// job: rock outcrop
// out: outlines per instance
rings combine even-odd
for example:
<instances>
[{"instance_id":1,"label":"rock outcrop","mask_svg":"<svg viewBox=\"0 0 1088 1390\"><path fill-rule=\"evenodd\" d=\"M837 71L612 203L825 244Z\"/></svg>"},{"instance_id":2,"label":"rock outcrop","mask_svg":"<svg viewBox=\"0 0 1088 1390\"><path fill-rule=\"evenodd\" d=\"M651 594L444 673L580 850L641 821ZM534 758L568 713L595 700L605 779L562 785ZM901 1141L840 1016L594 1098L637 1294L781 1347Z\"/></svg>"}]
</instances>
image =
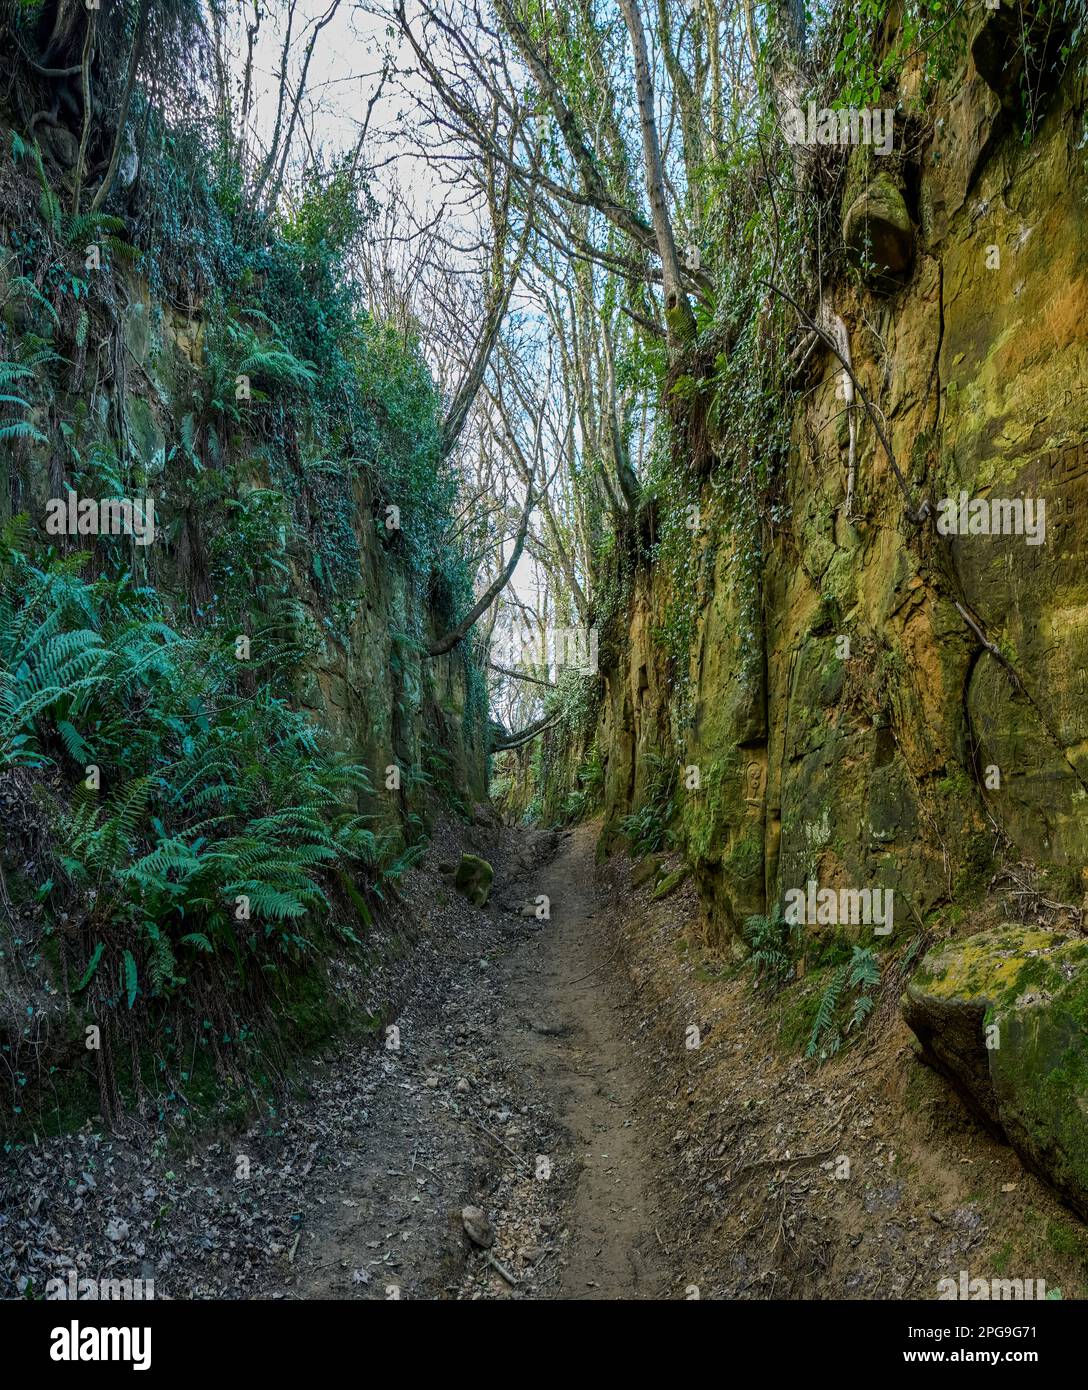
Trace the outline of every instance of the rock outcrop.
<instances>
[{"instance_id":1,"label":"rock outcrop","mask_svg":"<svg viewBox=\"0 0 1088 1390\"><path fill-rule=\"evenodd\" d=\"M844 219L843 232L844 242L852 260L862 268L868 283L877 289L891 289L910 267L913 258L914 228L902 193L890 178L882 176L874 180L849 208Z\"/></svg>"},{"instance_id":2,"label":"rock outcrop","mask_svg":"<svg viewBox=\"0 0 1088 1390\"><path fill-rule=\"evenodd\" d=\"M1088 221L1084 198L1069 195L1088 180L1082 91L1071 78L1053 93L1029 145L1010 127L990 87L970 72L932 104L933 120L910 168L897 167L888 220L902 231L901 248L883 258L904 267L908 226L915 227L913 256L894 291L877 293L847 278L827 290L850 335L854 370L876 405L910 503L868 418L858 409L855 515L844 515L850 441L839 360L816 347L788 412L789 442L773 524L741 519L710 485L697 494L701 521L680 564L636 564L624 609L602 636L602 696L597 727L582 745L561 730L550 735L546 810L557 815L591 744L602 765L606 845L615 846L622 819L655 800L662 768L671 772L678 848L692 866L713 940L736 935L749 915L773 911L787 890L807 884L894 889L897 932L943 901L968 901L989 882L994 821L1019 853L1044 867L1055 898L1079 904L1088 886L1088 591L1083 559L1088 543ZM1045 510L1045 542L1029 544L1025 534L939 534L934 519L941 501L960 498L1031 499ZM847 231L873 221L880 160L857 153L843 195ZM683 621L692 633L683 653L668 649L661 636ZM929 520L911 519L924 499Z\"/></svg>"},{"instance_id":3,"label":"rock outcrop","mask_svg":"<svg viewBox=\"0 0 1088 1390\"><path fill-rule=\"evenodd\" d=\"M462 854L454 879L455 888L477 906L482 907L487 904L493 880L493 870L491 865L481 857L470 854Z\"/></svg>"},{"instance_id":4,"label":"rock outcrop","mask_svg":"<svg viewBox=\"0 0 1088 1390\"><path fill-rule=\"evenodd\" d=\"M982 933L945 944L927 954L903 996L904 1017L917 1036L921 1056L951 1082L971 1110L993 1131L1008 1139L1027 1166L1053 1185L1076 1212L1088 1220L1088 938L1025 928L1008 928Z\"/></svg>"}]
</instances>

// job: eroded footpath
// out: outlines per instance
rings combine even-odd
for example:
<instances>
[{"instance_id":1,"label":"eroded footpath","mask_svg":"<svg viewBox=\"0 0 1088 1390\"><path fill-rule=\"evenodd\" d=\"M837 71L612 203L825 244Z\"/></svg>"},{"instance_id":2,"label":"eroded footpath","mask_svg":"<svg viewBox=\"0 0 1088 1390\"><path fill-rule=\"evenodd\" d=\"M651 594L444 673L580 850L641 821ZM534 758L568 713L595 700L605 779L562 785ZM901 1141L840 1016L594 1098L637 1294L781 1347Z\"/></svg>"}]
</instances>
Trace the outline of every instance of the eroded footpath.
<instances>
[{"instance_id":1,"label":"eroded footpath","mask_svg":"<svg viewBox=\"0 0 1088 1390\"><path fill-rule=\"evenodd\" d=\"M398 918L385 928L401 935L403 961L367 984L375 996L396 1001L387 1012L395 1033L312 1060L291 1096L245 1129L191 1145L138 1124L122 1137L89 1123L78 1133L41 1142L8 1157L0 1182L0 1277L5 1297L42 1296L50 1278L152 1278L158 1298L649 1298L668 1292L638 1111L638 1071L603 981L610 968L594 885L592 829L554 834L482 824L441 830L420 869L412 873ZM463 848L488 856L497 869L493 899L483 911L465 902L442 871ZM533 908L543 894L551 903L546 919Z\"/></svg>"}]
</instances>

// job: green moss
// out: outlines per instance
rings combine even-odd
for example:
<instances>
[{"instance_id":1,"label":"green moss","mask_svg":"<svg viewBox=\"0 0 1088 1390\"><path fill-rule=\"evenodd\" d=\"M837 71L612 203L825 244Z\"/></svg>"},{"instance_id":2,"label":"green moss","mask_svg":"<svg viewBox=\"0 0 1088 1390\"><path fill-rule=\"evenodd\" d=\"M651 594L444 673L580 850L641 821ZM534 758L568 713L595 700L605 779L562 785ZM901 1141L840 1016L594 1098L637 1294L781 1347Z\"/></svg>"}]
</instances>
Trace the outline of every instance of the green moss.
<instances>
[{"instance_id":1,"label":"green moss","mask_svg":"<svg viewBox=\"0 0 1088 1390\"><path fill-rule=\"evenodd\" d=\"M762 839L757 836L751 836L736 842L723 862L723 868L729 876L739 879L749 879L762 876L764 864L764 849Z\"/></svg>"},{"instance_id":2,"label":"green moss","mask_svg":"<svg viewBox=\"0 0 1088 1390\"><path fill-rule=\"evenodd\" d=\"M913 976L911 987L941 998L1004 1002L1012 1002L1022 991L1020 982L1025 973L1038 984L1050 968L1046 956L1070 940L1050 931L1009 929L985 933L959 940L929 953Z\"/></svg>"},{"instance_id":3,"label":"green moss","mask_svg":"<svg viewBox=\"0 0 1088 1390\"><path fill-rule=\"evenodd\" d=\"M1046 897L1073 904L1079 904L1083 896L1083 887L1079 868L1070 866L1053 864L1042 866L1039 881L1040 890Z\"/></svg>"},{"instance_id":4,"label":"green moss","mask_svg":"<svg viewBox=\"0 0 1088 1390\"><path fill-rule=\"evenodd\" d=\"M632 872L631 879L632 885L638 887L652 879L657 879L661 869L661 861L659 857L652 855L648 855L639 862Z\"/></svg>"},{"instance_id":5,"label":"green moss","mask_svg":"<svg viewBox=\"0 0 1088 1390\"><path fill-rule=\"evenodd\" d=\"M850 960L854 943L845 929L838 927L808 937L805 942L805 961L810 970L834 969Z\"/></svg>"},{"instance_id":6,"label":"green moss","mask_svg":"<svg viewBox=\"0 0 1088 1390\"><path fill-rule=\"evenodd\" d=\"M959 902L969 904L977 901L987 892L994 868L994 853L992 836L986 831L973 831L963 838L962 866L955 882L954 893Z\"/></svg>"},{"instance_id":7,"label":"green moss","mask_svg":"<svg viewBox=\"0 0 1088 1390\"><path fill-rule=\"evenodd\" d=\"M1014 1243L1007 1241L992 1259L991 1264L995 1273L1002 1276L1010 1266L1015 1250Z\"/></svg>"},{"instance_id":8,"label":"green moss","mask_svg":"<svg viewBox=\"0 0 1088 1390\"><path fill-rule=\"evenodd\" d=\"M654 900L663 899L670 895L686 880L690 872L690 867L685 864L668 875L659 882L650 896Z\"/></svg>"},{"instance_id":9,"label":"green moss","mask_svg":"<svg viewBox=\"0 0 1088 1390\"><path fill-rule=\"evenodd\" d=\"M1082 1261L1088 1260L1088 1238L1083 1231L1060 1219L1055 1219L1047 1222L1046 1235L1047 1245L1057 1254L1065 1256L1075 1257Z\"/></svg>"},{"instance_id":10,"label":"green moss","mask_svg":"<svg viewBox=\"0 0 1088 1390\"><path fill-rule=\"evenodd\" d=\"M347 874L340 872L337 877L353 906L361 924L365 927L370 927L373 922L373 917L368 904Z\"/></svg>"},{"instance_id":11,"label":"green moss","mask_svg":"<svg viewBox=\"0 0 1088 1390\"><path fill-rule=\"evenodd\" d=\"M946 776L937 783L937 793L942 797L967 798L973 793L973 783L964 771L959 770Z\"/></svg>"},{"instance_id":12,"label":"green moss","mask_svg":"<svg viewBox=\"0 0 1088 1390\"><path fill-rule=\"evenodd\" d=\"M964 1085L1001 1126L1024 1160L1043 1174L1081 1214L1088 1212L1088 1126L1085 1122L1084 1098L1088 1093L1088 939L1043 930L1008 927L953 942L927 956L922 969L908 987L908 1013L917 1009L919 1018L934 1020L939 1033L947 1026L951 1049L944 1052ZM978 1029L978 1006L982 1005L984 1027L997 1026L993 1047L985 1047ZM974 1032L975 1055L961 1067L956 1060Z\"/></svg>"},{"instance_id":13,"label":"green moss","mask_svg":"<svg viewBox=\"0 0 1088 1390\"><path fill-rule=\"evenodd\" d=\"M454 882L456 889L477 906L484 907L490 894L493 878L493 870L491 865L481 857L469 854L462 854L455 876Z\"/></svg>"}]
</instances>

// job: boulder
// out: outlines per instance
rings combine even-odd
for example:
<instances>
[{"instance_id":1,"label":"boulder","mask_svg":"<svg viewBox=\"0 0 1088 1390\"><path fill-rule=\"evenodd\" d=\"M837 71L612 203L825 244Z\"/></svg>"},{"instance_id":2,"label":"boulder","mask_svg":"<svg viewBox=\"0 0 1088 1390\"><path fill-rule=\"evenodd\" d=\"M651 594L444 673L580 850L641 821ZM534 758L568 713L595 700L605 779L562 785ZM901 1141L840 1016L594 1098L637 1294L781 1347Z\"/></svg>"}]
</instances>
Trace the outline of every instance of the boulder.
<instances>
[{"instance_id":1,"label":"boulder","mask_svg":"<svg viewBox=\"0 0 1088 1390\"><path fill-rule=\"evenodd\" d=\"M513 861L513 869L517 874L533 870L553 857L557 853L559 845L559 834L553 829L540 829L529 833L522 848Z\"/></svg>"},{"instance_id":2,"label":"boulder","mask_svg":"<svg viewBox=\"0 0 1088 1390\"><path fill-rule=\"evenodd\" d=\"M483 907L488 900L493 880L493 870L491 865L481 857L470 854L462 854L461 859L456 871L454 882L456 889L477 906Z\"/></svg>"},{"instance_id":3,"label":"boulder","mask_svg":"<svg viewBox=\"0 0 1088 1390\"><path fill-rule=\"evenodd\" d=\"M1048 1182L1082 1218L1088 1219L1088 938L1026 927L1009 927L945 943L929 953L910 982L902 1001L904 1016L917 1037L921 1056L951 1082L970 1108L994 1133L1008 1140L1027 1166Z\"/></svg>"},{"instance_id":4,"label":"boulder","mask_svg":"<svg viewBox=\"0 0 1088 1390\"><path fill-rule=\"evenodd\" d=\"M893 289L909 269L913 259L914 228L901 191L888 175L880 175L868 185L847 211L843 224L844 243L851 258L863 268L867 283L874 289Z\"/></svg>"},{"instance_id":5,"label":"boulder","mask_svg":"<svg viewBox=\"0 0 1088 1390\"><path fill-rule=\"evenodd\" d=\"M690 870L689 866L685 864L668 874L658 882L651 894L651 898L656 901L667 897L673 893L688 877Z\"/></svg>"},{"instance_id":6,"label":"boulder","mask_svg":"<svg viewBox=\"0 0 1088 1390\"><path fill-rule=\"evenodd\" d=\"M77 162L79 150L79 142L75 135L64 127L57 125L47 125L42 130L40 141L45 156L64 168L74 168Z\"/></svg>"},{"instance_id":7,"label":"boulder","mask_svg":"<svg viewBox=\"0 0 1088 1390\"><path fill-rule=\"evenodd\" d=\"M484 1249L490 1248L494 1244L495 1238L494 1230L483 1209L477 1206L471 1205L464 1207L461 1212L463 1229L471 1241L477 1246Z\"/></svg>"},{"instance_id":8,"label":"boulder","mask_svg":"<svg viewBox=\"0 0 1088 1390\"><path fill-rule=\"evenodd\" d=\"M656 880L660 873L662 862L659 857L651 855L641 860L636 866L631 875L632 886L641 886L652 879Z\"/></svg>"}]
</instances>

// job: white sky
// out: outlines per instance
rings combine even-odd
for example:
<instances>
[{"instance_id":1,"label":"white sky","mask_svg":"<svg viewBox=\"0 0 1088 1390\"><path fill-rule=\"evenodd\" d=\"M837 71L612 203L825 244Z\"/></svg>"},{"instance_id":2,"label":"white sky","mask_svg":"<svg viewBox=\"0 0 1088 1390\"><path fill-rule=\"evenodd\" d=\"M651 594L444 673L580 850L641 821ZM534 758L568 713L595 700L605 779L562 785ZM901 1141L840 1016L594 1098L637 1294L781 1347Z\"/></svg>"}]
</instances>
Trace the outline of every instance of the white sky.
<instances>
[{"instance_id":1,"label":"white sky","mask_svg":"<svg viewBox=\"0 0 1088 1390\"><path fill-rule=\"evenodd\" d=\"M316 143L328 154L353 148L368 105L378 85L385 51L392 45L401 69L413 66L409 46L389 37L386 22L358 7L355 0L342 0L337 13L319 35L310 66L304 110ZM437 180L425 163L413 153L404 132L411 117L410 100L389 81L373 112L367 148L369 162L376 163L392 154L396 161L378 173L383 182L394 168L402 188L412 194L421 213L439 205ZM275 121L280 59L287 12L286 0L270 0L263 17L255 50L256 134L267 142ZM312 28L331 8L327 0L298 0L292 36L291 76L297 76ZM244 51L244 24L253 17L252 0L233 0L231 11L238 73ZM424 80L418 75L413 80L423 91ZM296 136L295 154L305 146Z\"/></svg>"}]
</instances>

